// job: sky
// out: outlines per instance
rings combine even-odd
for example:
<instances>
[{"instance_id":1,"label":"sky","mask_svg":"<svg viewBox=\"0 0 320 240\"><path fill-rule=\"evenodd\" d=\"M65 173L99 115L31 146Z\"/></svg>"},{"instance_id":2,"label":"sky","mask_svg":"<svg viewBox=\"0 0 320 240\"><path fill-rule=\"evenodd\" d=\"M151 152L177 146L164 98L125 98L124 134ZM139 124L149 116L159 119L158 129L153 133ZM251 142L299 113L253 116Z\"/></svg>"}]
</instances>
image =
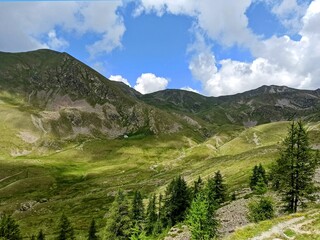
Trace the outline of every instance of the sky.
<instances>
[{"instance_id":1,"label":"sky","mask_svg":"<svg viewBox=\"0 0 320 240\"><path fill-rule=\"evenodd\" d=\"M68 53L96 70L111 80L123 82L144 94L169 88L193 91L208 96L217 96L233 94L257 88L263 85L281 85L302 89L316 89L320 87L320 0L110 0L82 1L0 1L0 51L9 52L22 52L45 48Z\"/></svg>"}]
</instances>

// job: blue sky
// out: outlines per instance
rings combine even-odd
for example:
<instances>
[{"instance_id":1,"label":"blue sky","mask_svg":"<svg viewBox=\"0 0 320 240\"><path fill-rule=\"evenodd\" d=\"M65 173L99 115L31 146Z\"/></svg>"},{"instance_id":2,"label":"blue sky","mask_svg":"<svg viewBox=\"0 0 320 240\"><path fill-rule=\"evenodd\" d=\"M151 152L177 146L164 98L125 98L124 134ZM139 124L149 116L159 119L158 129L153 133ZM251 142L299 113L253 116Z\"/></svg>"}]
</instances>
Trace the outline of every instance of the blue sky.
<instances>
[{"instance_id":1,"label":"blue sky","mask_svg":"<svg viewBox=\"0 0 320 240\"><path fill-rule=\"evenodd\" d=\"M205 95L216 96L236 93L271 84L284 85L297 88L314 89L320 86L320 71L318 65L320 61L320 49L318 45L320 38L320 29L317 24L320 20L320 0L244 0L240 1L228 0L117 0L113 1L22 1L0 2L0 51L17 52L46 48L67 52L95 69L110 79L125 82L143 94L168 88L185 89L198 92Z\"/></svg>"}]
</instances>

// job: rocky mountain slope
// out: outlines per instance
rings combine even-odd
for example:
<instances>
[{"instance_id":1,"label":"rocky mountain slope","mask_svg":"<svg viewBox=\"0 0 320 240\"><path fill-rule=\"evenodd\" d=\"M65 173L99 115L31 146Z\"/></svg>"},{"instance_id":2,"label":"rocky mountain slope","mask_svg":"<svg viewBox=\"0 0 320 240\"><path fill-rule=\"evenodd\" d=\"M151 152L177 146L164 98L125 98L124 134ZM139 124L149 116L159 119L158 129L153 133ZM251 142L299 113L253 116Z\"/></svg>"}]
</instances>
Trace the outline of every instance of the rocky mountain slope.
<instances>
[{"instance_id":1,"label":"rocky mountain slope","mask_svg":"<svg viewBox=\"0 0 320 240\"><path fill-rule=\"evenodd\" d=\"M320 120L320 90L311 91L294 89L283 86L263 86L257 89L235 95L218 97L207 97L191 92L180 90L166 90L144 95L122 83L111 81L66 53L61 53L49 50L38 50L33 52L19 53L6 53L0 52L0 99L6 103L18 107L20 111L29 113L30 118L36 127L44 133L58 138L67 139L83 136L114 138L140 134L145 135L162 133L167 134L179 132L190 135L195 135L203 139L211 136L225 128L249 127L270 122L286 120L298 117L314 120Z\"/></svg>"},{"instance_id":2,"label":"rocky mountain slope","mask_svg":"<svg viewBox=\"0 0 320 240\"><path fill-rule=\"evenodd\" d=\"M20 111L29 111L32 119L45 133L49 133L56 137L65 138L73 138L80 135L99 136L110 138L141 133L145 134L172 133L188 127L188 122L172 114L145 103L139 99L140 93L122 83L110 81L95 71L66 53L60 53L49 50L39 50L25 53L0 53L0 92L2 101L20 106Z\"/></svg>"},{"instance_id":3,"label":"rocky mountain slope","mask_svg":"<svg viewBox=\"0 0 320 240\"><path fill-rule=\"evenodd\" d=\"M145 101L152 105L155 105L164 109L168 109L190 114L211 123L224 124L234 124L248 126L252 126L264 123L286 120L290 120L297 117L305 118L308 120L320 120L320 88L314 91L308 90L299 90L282 86L263 86L257 89L234 95L217 97L205 97L198 94L179 90L166 90L142 96Z\"/></svg>"}]
</instances>

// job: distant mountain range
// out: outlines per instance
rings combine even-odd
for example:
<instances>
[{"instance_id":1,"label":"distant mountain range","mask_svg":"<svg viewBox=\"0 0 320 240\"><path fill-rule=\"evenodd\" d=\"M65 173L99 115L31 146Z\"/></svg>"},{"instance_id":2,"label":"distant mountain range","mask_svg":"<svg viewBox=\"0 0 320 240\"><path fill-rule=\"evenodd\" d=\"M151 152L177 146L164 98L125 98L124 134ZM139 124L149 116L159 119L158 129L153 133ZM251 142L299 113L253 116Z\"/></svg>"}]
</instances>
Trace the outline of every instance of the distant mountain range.
<instances>
[{"instance_id":1,"label":"distant mountain range","mask_svg":"<svg viewBox=\"0 0 320 240\"><path fill-rule=\"evenodd\" d=\"M28 112L40 123L44 130L57 137L66 138L75 137L79 135L113 138L141 134L168 134L180 132L196 135L203 138L211 136L222 127L249 127L264 123L301 118L311 121L320 120L320 89L314 90L298 90L283 86L263 86L257 89L234 95L217 97L206 97L199 94L182 90L165 90L149 94L143 95L122 83L109 80L97 72L66 53L61 53L49 50L39 50L25 53L8 53L0 52L0 100L19 107L21 111Z\"/></svg>"}]
</instances>

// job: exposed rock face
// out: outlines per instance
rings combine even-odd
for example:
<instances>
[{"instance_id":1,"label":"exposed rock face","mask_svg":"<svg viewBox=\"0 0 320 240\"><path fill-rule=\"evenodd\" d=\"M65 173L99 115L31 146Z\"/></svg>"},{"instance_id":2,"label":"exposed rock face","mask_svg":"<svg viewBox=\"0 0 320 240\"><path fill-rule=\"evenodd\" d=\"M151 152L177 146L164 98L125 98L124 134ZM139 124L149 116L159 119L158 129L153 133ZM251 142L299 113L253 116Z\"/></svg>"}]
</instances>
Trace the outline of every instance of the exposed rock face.
<instances>
[{"instance_id":1,"label":"exposed rock face","mask_svg":"<svg viewBox=\"0 0 320 240\"><path fill-rule=\"evenodd\" d=\"M146 104L138 98L141 94L122 83L111 81L69 55L48 50L39 50L34 52L22 53L0 53L0 57L5 60L0 63L0 91L8 91L23 97L27 103L38 110L37 114L31 114L33 124L45 134L49 133L61 138L73 138L81 135L114 138L139 132L144 132L148 134L173 133L183 129L179 119L168 113Z\"/></svg>"}]
</instances>

